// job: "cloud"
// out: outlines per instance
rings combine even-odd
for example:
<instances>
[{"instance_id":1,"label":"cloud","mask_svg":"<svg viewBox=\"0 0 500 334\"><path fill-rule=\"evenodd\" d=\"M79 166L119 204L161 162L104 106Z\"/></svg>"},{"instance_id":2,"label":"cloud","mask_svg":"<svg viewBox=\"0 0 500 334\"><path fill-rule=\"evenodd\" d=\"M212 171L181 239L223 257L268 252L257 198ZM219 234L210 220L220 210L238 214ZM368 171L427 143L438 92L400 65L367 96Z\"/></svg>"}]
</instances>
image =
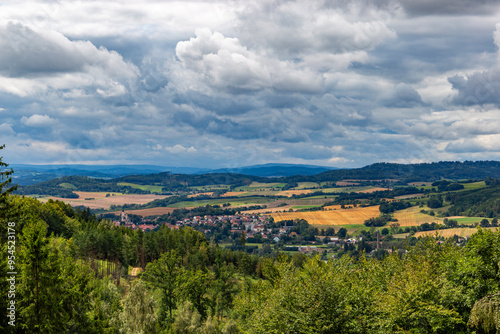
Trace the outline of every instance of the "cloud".
<instances>
[{"instance_id":1,"label":"cloud","mask_svg":"<svg viewBox=\"0 0 500 334\"><path fill-rule=\"evenodd\" d=\"M15 135L15 131L12 128L12 124L5 123L1 123L0 126L0 137L8 136L13 135Z\"/></svg>"},{"instance_id":2,"label":"cloud","mask_svg":"<svg viewBox=\"0 0 500 334\"><path fill-rule=\"evenodd\" d=\"M196 37L186 41L179 42L176 47L176 54L185 69L189 70L196 80L201 79L207 85L217 88L221 88L233 93L245 93L273 88L279 91L316 91L321 89L323 79L321 74L312 72L307 69L296 67L292 63L275 59L248 49L236 38L226 37L217 31L213 33L208 29L197 29Z\"/></svg>"},{"instance_id":3,"label":"cloud","mask_svg":"<svg viewBox=\"0 0 500 334\"><path fill-rule=\"evenodd\" d=\"M57 121L47 115L40 115L36 114L29 117L29 118L24 116L21 118L21 122L27 126L34 127L48 127L53 125L57 123Z\"/></svg>"},{"instance_id":4,"label":"cloud","mask_svg":"<svg viewBox=\"0 0 500 334\"><path fill-rule=\"evenodd\" d=\"M104 2L4 2L0 14L0 102L0 132L14 162L85 161L143 162L147 163L211 167L247 165L274 161L334 165L354 167L378 161L430 161L434 160L500 157L492 143L499 133L498 71L500 27L492 34L492 26L498 23L497 8L491 1L449 1L303 0L230 1L198 0L174 2L112 0Z\"/></svg>"},{"instance_id":5,"label":"cloud","mask_svg":"<svg viewBox=\"0 0 500 334\"><path fill-rule=\"evenodd\" d=\"M0 27L0 47L2 51L0 55L0 73L13 77L33 75L63 73L84 71L86 67L93 66L103 69L111 75L122 77L134 77L136 74L133 66L124 62L121 56L115 52L102 48L97 48L91 43L87 41L71 41L58 32L42 30L38 32L20 23L9 22L6 26Z\"/></svg>"},{"instance_id":6,"label":"cloud","mask_svg":"<svg viewBox=\"0 0 500 334\"><path fill-rule=\"evenodd\" d=\"M168 152L172 154L189 153L193 153L197 152L196 148L195 148L192 146L188 148L185 147L181 145L176 145L172 147L165 147L164 149Z\"/></svg>"},{"instance_id":7,"label":"cloud","mask_svg":"<svg viewBox=\"0 0 500 334\"><path fill-rule=\"evenodd\" d=\"M498 2L495 0L459 0L461 1L453 0L421 0L417 1L411 0L401 0L401 3L406 13L411 16L434 15L485 15L498 11Z\"/></svg>"},{"instance_id":8,"label":"cloud","mask_svg":"<svg viewBox=\"0 0 500 334\"><path fill-rule=\"evenodd\" d=\"M500 134L495 134L493 135L486 135L478 136L474 138L470 139L461 139L451 142L447 145L445 149L447 152L458 153L466 153L489 152L500 152Z\"/></svg>"},{"instance_id":9,"label":"cloud","mask_svg":"<svg viewBox=\"0 0 500 334\"><path fill-rule=\"evenodd\" d=\"M497 56L497 62L495 66L485 71L477 71L465 76L461 75L455 75L448 78L448 80L452 87L457 93L456 95L451 97L451 103L459 105L478 105L493 104L500 107L500 24L497 24L493 37L494 42L498 49Z\"/></svg>"},{"instance_id":10,"label":"cloud","mask_svg":"<svg viewBox=\"0 0 500 334\"><path fill-rule=\"evenodd\" d=\"M400 108L410 108L425 105L419 93L409 85L403 83L399 83L390 91L384 94L379 98L379 102L383 105L387 107Z\"/></svg>"}]
</instances>

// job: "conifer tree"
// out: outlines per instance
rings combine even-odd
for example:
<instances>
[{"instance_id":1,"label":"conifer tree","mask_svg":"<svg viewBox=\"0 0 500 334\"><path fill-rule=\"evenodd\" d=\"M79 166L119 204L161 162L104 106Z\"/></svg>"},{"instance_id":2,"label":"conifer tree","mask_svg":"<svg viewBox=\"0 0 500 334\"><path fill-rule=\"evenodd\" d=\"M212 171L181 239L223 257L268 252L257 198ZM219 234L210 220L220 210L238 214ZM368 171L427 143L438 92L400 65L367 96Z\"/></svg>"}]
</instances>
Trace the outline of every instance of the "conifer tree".
<instances>
[{"instance_id":1,"label":"conifer tree","mask_svg":"<svg viewBox=\"0 0 500 334\"><path fill-rule=\"evenodd\" d=\"M15 187L17 186L9 187L12 180L11 176L13 173L13 169L5 170L6 167L8 167L8 164L2 161L3 156L0 156L0 241L5 242L7 239L7 221L11 215L11 211L9 207L9 200L8 195L17 188ZM1 150L6 146L1 144L0 149Z\"/></svg>"},{"instance_id":2,"label":"conifer tree","mask_svg":"<svg viewBox=\"0 0 500 334\"><path fill-rule=\"evenodd\" d=\"M59 259L56 253L51 251L49 244L49 240L45 237L47 228L44 222L34 219L27 223L19 237L20 241L19 256L20 281L18 285L19 295L19 315L21 319L21 326L26 332L35 333L61 333L65 331L66 314L60 302L63 283L59 273L60 266Z\"/></svg>"}]
</instances>

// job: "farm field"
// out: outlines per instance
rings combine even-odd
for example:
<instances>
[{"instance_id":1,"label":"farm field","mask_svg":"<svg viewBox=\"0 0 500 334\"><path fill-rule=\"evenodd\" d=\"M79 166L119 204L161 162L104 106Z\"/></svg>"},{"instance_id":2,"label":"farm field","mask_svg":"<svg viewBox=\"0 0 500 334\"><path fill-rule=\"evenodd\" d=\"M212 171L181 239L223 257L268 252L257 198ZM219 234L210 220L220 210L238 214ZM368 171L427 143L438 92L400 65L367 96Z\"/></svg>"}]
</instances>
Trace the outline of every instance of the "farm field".
<instances>
[{"instance_id":1,"label":"farm field","mask_svg":"<svg viewBox=\"0 0 500 334\"><path fill-rule=\"evenodd\" d=\"M477 189L486 187L486 185L484 181L479 181L481 182L467 183L461 183L463 184L465 189L468 190L473 189Z\"/></svg>"},{"instance_id":2,"label":"farm field","mask_svg":"<svg viewBox=\"0 0 500 334\"><path fill-rule=\"evenodd\" d=\"M117 185L125 186L129 186L136 189L140 189L145 191L149 191L151 193L160 193L163 191L163 187L159 186L151 185L141 185L132 183L122 182L121 183L117 183Z\"/></svg>"},{"instance_id":3,"label":"farm field","mask_svg":"<svg viewBox=\"0 0 500 334\"><path fill-rule=\"evenodd\" d=\"M157 207L155 208L144 209L136 210L126 210L124 211L128 214L132 214L137 215L144 217L153 216L160 216L165 214L172 213L175 209L176 208L162 207ZM122 213L120 212L122 211L115 211L111 213L118 214Z\"/></svg>"},{"instance_id":4,"label":"farm field","mask_svg":"<svg viewBox=\"0 0 500 334\"><path fill-rule=\"evenodd\" d=\"M310 225L340 225L363 224L366 219L376 217L380 214L379 210L379 206L372 206L370 207L345 209L325 211L301 212L296 212L272 213L271 215L275 221L301 219L305 219Z\"/></svg>"},{"instance_id":5,"label":"farm field","mask_svg":"<svg viewBox=\"0 0 500 334\"><path fill-rule=\"evenodd\" d=\"M482 217L466 217L459 216L455 217L448 217L448 219L452 219L455 220L460 224L468 224L479 223L484 219L486 218ZM491 223L491 219L487 219L490 221Z\"/></svg>"},{"instance_id":6,"label":"farm field","mask_svg":"<svg viewBox=\"0 0 500 334\"><path fill-rule=\"evenodd\" d=\"M302 190L291 190L281 191L276 193L277 196L284 196L291 197L294 195L308 194L312 192L313 191L309 190L304 189Z\"/></svg>"},{"instance_id":7,"label":"farm field","mask_svg":"<svg viewBox=\"0 0 500 334\"><path fill-rule=\"evenodd\" d=\"M319 184L315 182L298 182L298 186L292 189L299 190L305 189L307 188L311 188L320 187L320 184Z\"/></svg>"},{"instance_id":8,"label":"farm field","mask_svg":"<svg viewBox=\"0 0 500 334\"><path fill-rule=\"evenodd\" d=\"M243 206L258 205L267 204L273 200L268 198L262 197L241 197L243 198L219 199L214 199L194 201L188 201L176 203L168 206L174 208L192 207L196 207L208 205L221 205L226 203L230 203L232 207L239 206Z\"/></svg>"},{"instance_id":9,"label":"farm field","mask_svg":"<svg viewBox=\"0 0 500 334\"><path fill-rule=\"evenodd\" d=\"M475 233L477 232L477 228L455 228L451 229L444 229L436 231L424 231L415 233L415 237L434 236L438 233L438 236L446 238L454 237L452 236L456 235L462 237L470 236ZM495 227L489 227L487 228L483 228L486 229L498 229Z\"/></svg>"},{"instance_id":10,"label":"farm field","mask_svg":"<svg viewBox=\"0 0 500 334\"><path fill-rule=\"evenodd\" d=\"M169 197L168 195L158 195L150 194L152 195L136 194L124 194L100 192L74 192L79 195L79 198L64 198L48 196L38 199L44 203L50 199L62 201L73 206L85 206L91 209L109 209L112 205L135 204L145 204L157 199L163 199ZM111 196L107 197L105 196L109 193Z\"/></svg>"},{"instance_id":11,"label":"farm field","mask_svg":"<svg viewBox=\"0 0 500 334\"><path fill-rule=\"evenodd\" d=\"M394 217L397 219L400 226L417 226L427 222L428 223L434 222L439 223L443 223L443 218L439 218L434 216L427 215L420 212L421 208L417 207L411 207L406 209L394 212Z\"/></svg>"},{"instance_id":12,"label":"farm field","mask_svg":"<svg viewBox=\"0 0 500 334\"><path fill-rule=\"evenodd\" d=\"M286 184L282 183L261 183L253 181L250 185L237 187L235 190L240 191L255 191L259 189L265 190L280 189Z\"/></svg>"}]
</instances>

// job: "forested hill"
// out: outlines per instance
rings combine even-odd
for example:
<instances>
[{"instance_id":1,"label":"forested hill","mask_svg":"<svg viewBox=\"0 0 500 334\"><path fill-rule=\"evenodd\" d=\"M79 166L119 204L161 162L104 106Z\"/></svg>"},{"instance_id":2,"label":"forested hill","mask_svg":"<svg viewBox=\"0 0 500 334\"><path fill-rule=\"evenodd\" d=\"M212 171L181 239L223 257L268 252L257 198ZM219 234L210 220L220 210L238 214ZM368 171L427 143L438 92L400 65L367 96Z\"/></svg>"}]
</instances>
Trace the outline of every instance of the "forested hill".
<instances>
[{"instance_id":1,"label":"forested hill","mask_svg":"<svg viewBox=\"0 0 500 334\"><path fill-rule=\"evenodd\" d=\"M271 182L269 178L256 176L230 173L214 173L193 175L181 174L172 174L168 172L163 173L144 175L134 175L113 179L113 181L118 183L125 182L141 184L141 185L156 184L161 185L167 188L179 188L193 186L215 185L222 184L233 186L237 186L250 185L253 181L260 182Z\"/></svg>"},{"instance_id":2,"label":"forested hill","mask_svg":"<svg viewBox=\"0 0 500 334\"><path fill-rule=\"evenodd\" d=\"M420 181L433 181L443 179L471 179L500 178L500 161L468 161L464 162L442 162L415 164L378 163L355 169L341 169L328 171L313 175L301 175L288 177L272 178L230 173L186 174L173 174L168 172L144 175L133 175L107 180L78 176L64 177L29 186L20 186L17 194L37 194L52 195L64 197L72 197L76 196L72 191L95 191L133 193L150 193L140 189L129 187L126 183L141 185L156 185L161 186L164 192L170 192L187 189L191 187L211 185L226 185L232 188L249 185L253 182L270 183L277 182L289 184L296 182L308 182L339 181L348 179L361 180L379 180L392 179L404 183Z\"/></svg>"},{"instance_id":3,"label":"forested hill","mask_svg":"<svg viewBox=\"0 0 500 334\"><path fill-rule=\"evenodd\" d=\"M496 178L500 178L500 162L496 161L471 161L457 162L440 162L413 164L377 163L356 169L345 169L328 171L312 176L303 177L299 176L288 178L291 182L306 181L318 182L325 181L336 181L348 179L361 179L366 180L389 179L395 179L405 182L428 181L433 181L445 178L448 179L484 179L488 177Z\"/></svg>"}]
</instances>

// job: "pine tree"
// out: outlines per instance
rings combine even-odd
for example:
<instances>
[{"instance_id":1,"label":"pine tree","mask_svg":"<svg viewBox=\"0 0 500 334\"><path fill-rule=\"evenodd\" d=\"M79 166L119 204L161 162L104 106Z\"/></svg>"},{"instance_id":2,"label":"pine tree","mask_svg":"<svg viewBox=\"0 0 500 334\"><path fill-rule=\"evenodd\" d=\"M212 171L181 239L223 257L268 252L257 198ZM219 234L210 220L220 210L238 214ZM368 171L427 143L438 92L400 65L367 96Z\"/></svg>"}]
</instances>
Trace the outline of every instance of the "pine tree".
<instances>
[{"instance_id":1,"label":"pine tree","mask_svg":"<svg viewBox=\"0 0 500 334\"><path fill-rule=\"evenodd\" d=\"M67 318L64 310L60 301L62 293L64 295L62 279L59 274L60 266L60 261L56 252L51 251L49 244L49 240L45 237L47 228L44 222L37 220L31 220L24 228L20 237L19 258L20 280L18 286L19 296L19 315L21 319L21 325L24 330L31 333L61 333L65 331L65 325Z\"/></svg>"},{"instance_id":2,"label":"pine tree","mask_svg":"<svg viewBox=\"0 0 500 334\"><path fill-rule=\"evenodd\" d=\"M1 160L4 158L0 156L0 241L4 243L7 239L7 224L8 220L11 215L11 210L9 204L9 194L16 189L17 186L9 187L12 180L11 176L13 173L13 169L5 170L4 168L9 166ZM1 151L6 145L2 145L0 148Z\"/></svg>"}]
</instances>

